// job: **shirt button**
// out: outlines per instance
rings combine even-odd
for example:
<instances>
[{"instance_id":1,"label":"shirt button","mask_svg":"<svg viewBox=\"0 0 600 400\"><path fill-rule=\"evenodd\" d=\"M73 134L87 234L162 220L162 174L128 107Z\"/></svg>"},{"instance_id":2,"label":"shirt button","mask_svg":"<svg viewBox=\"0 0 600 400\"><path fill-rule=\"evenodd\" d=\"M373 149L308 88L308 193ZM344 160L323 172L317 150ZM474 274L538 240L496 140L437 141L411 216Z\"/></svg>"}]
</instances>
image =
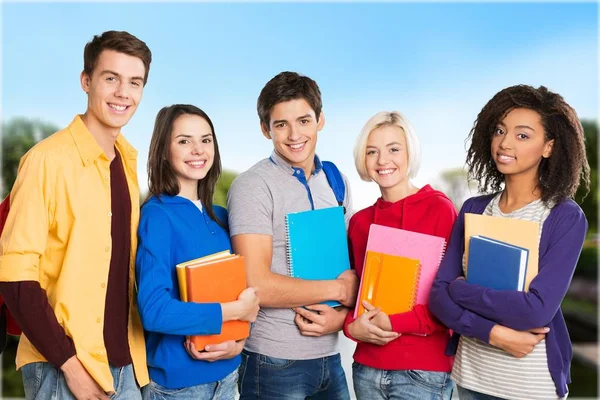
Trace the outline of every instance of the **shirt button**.
<instances>
[{"instance_id":1,"label":"shirt button","mask_svg":"<svg viewBox=\"0 0 600 400\"><path fill-rule=\"evenodd\" d=\"M97 323L100 323L101 322L101 318L97 318L96 322L97 320Z\"/></svg>"},{"instance_id":2,"label":"shirt button","mask_svg":"<svg viewBox=\"0 0 600 400\"><path fill-rule=\"evenodd\" d=\"M105 177L105 181L109 181L109 177Z\"/></svg>"},{"instance_id":3,"label":"shirt button","mask_svg":"<svg viewBox=\"0 0 600 400\"><path fill-rule=\"evenodd\" d=\"M103 288L107 287L106 286L106 283L102 283L101 286Z\"/></svg>"},{"instance_id":4,"label":"shirt button","mask_svg":"<svg viewBox=\"0 0 600 400\"><path fill-rule=\"evenodd\" d=\"M110 217L112 217L112 212L109 212L108 215Z\"/></svg>"},{"instance_id":5,"label":"shirt button","mask_svg":"<svg viewBox=\"0 0 600 400\"><path fill-rule=\"evenodd\" d=\"M106 252L110 251L109 250L109 246L106 246L105 249Z\"/></svg>"}]
</instances>

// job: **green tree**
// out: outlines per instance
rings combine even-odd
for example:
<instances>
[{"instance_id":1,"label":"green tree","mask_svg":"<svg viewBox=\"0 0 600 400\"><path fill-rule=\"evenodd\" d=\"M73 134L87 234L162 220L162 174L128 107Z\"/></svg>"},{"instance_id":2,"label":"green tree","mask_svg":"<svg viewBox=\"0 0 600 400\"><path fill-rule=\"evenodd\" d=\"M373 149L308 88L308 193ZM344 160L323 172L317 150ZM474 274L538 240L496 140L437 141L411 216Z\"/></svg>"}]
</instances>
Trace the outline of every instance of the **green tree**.
<instances>
[{"instance_id":1,"label":"green tree","mask_svg":"<svg viewBox=\"0 0 600 400\"><path fill-rule=\"evenodd\" d=\"M226 200L228 191L233 181L237 175L237 173L231 171L223 170L221 176L217 182L213 199L214 204L226 207Z\"/></svg>"},{"instance_id":2,"label":"green tree","mask_svg":"<svg viewBox=\"0 0 600 400\"><path fill-rule=\"evenodd\" d=\"M55 125L37 120L22 117L18 117L10 120L2 125L2 161L3 197L9 192L16 178L19 162L21 158L35 143L59 130Z\"/></svg>"}]
</instances>

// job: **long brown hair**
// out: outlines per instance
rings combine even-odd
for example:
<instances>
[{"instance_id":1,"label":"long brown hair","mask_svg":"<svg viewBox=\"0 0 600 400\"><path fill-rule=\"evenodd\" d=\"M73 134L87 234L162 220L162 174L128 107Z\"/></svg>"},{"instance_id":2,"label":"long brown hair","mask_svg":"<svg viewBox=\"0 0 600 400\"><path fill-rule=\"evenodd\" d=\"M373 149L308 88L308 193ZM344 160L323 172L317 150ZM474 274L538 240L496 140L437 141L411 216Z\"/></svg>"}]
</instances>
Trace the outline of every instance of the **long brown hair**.
<instances>
[{"instance_id":1,"label":"long brown hair","mask_svg":"<svg viewBox=\"0 0 600 400\"><path fill-rule=\"evenodd\" d=\"M221 161L216 134L212 121L204 111L193 105L175 104L161 109L157 115L150 144L148 161L147 166L149 193L156 196L163 194L174 196L180 192L180 186L174 171L169 161L171 137L174 123L179 116L188 114L197 115L204 119L209 125L213 134L214 154L213 164L204 178L198 181L198 196L208 215L220 225L224 227L224 223L217 218L213 210L213 197L216 183L221 173Z\"/></svg>"}]
</instances>

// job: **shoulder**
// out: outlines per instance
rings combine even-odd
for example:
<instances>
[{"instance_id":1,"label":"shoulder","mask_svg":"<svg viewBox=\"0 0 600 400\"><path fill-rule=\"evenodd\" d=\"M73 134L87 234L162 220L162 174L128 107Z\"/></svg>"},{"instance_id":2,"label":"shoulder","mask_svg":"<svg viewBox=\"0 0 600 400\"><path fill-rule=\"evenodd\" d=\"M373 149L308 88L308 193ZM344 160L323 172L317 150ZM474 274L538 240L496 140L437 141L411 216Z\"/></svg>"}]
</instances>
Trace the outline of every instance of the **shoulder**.
<instances>
[{"instance_id":1,"label":"shoulder","mask_svg":"<svg viewBox=\"0 0 600 400\"><path fill-rule=\"evenodd\" d=\"M226 222L228 213L226 208L223 207L218 205L213 205L212 208L216 216L221 220Z\"/></svg>"},{"instance_id":2,"label":"shoulder","mask_svg":"<svg viewBox=\"0 0 600 400\"><path fill-rule=\"evenodd\" d=\"M574 200L570 199L565 199L557 204L551 209L550 214L548 220L564 221L568 221L569 224L582 224L587 228L588 223L585 214L581 208Z\"/></svg>"},{"instance_id":3,"label":"shoulder","mask_svg":"<svg viewBox=\"0 0 600 400\"><path fill-rule=\"evenodd\" d=\"M151 216L153 220L166 220L169 214L173 212L173 207L169 207L169 204L166 204L161 201L159 196L152 195L146 202L142 205L140 213L140 218L145 219L150 219Z\"/></svg>"},{"instance_id":4,"label":"shoulder","mask_svg":"<svg viewBox=\"0 0 600 400\"><path fill-rule=\"evenodd\" d=\"M348 227L349 232L353 230L355 227L360 226L366 224L370 225L373 221L374 209L375 205L372 205L356 212L351 218Z\"/></svg>"},{"instance_id":5,"label":"shoulder","mask_svg":"<svg viewBox=\"0 0 600 400\"><path fill-rule=\"evenodd\" d=\"M461 212L483 213L486 207L494 197L497 193L489 194L472 197L466 200L462 206Z\"/></svg>"}]
</instances>

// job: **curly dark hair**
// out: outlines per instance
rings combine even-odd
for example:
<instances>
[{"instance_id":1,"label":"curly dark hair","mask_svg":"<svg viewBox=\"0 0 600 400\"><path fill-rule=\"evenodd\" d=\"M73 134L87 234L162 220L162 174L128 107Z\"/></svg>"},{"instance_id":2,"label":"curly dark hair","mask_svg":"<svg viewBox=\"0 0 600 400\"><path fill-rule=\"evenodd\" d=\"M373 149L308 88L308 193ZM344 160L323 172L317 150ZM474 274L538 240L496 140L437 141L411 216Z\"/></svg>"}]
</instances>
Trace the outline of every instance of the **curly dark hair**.
<instances>
[{"instance_id":1,"label":"curly dark hair","mask_svg":"<svg viewBox=\"0 0 600 400\"><path fill-rule=\"evenodd\" d=\"M511 110L518 108L526 108L537 112L541 117L541 122L544 128L546 140L554 140L553 150L549 158L543 158L538 169L539 185L542 195L542 201L546 204L557 203L567 198L573 198L581 182L585 185L586 193L589 192L590 178L590 168L587 160L583 127L574 109L566 103L562 96L549 90L543 86L536 88L526 85L518 85L502 89L485 105L479 114L467 139L471 141L467 156L468 175L470 180L477 180L479 184L479 191L483 193L491 193L500 191L504 182L504 175L499 172L492 158L491 151L492 136L497 126Z\"/></svg>"}]
</instances>

